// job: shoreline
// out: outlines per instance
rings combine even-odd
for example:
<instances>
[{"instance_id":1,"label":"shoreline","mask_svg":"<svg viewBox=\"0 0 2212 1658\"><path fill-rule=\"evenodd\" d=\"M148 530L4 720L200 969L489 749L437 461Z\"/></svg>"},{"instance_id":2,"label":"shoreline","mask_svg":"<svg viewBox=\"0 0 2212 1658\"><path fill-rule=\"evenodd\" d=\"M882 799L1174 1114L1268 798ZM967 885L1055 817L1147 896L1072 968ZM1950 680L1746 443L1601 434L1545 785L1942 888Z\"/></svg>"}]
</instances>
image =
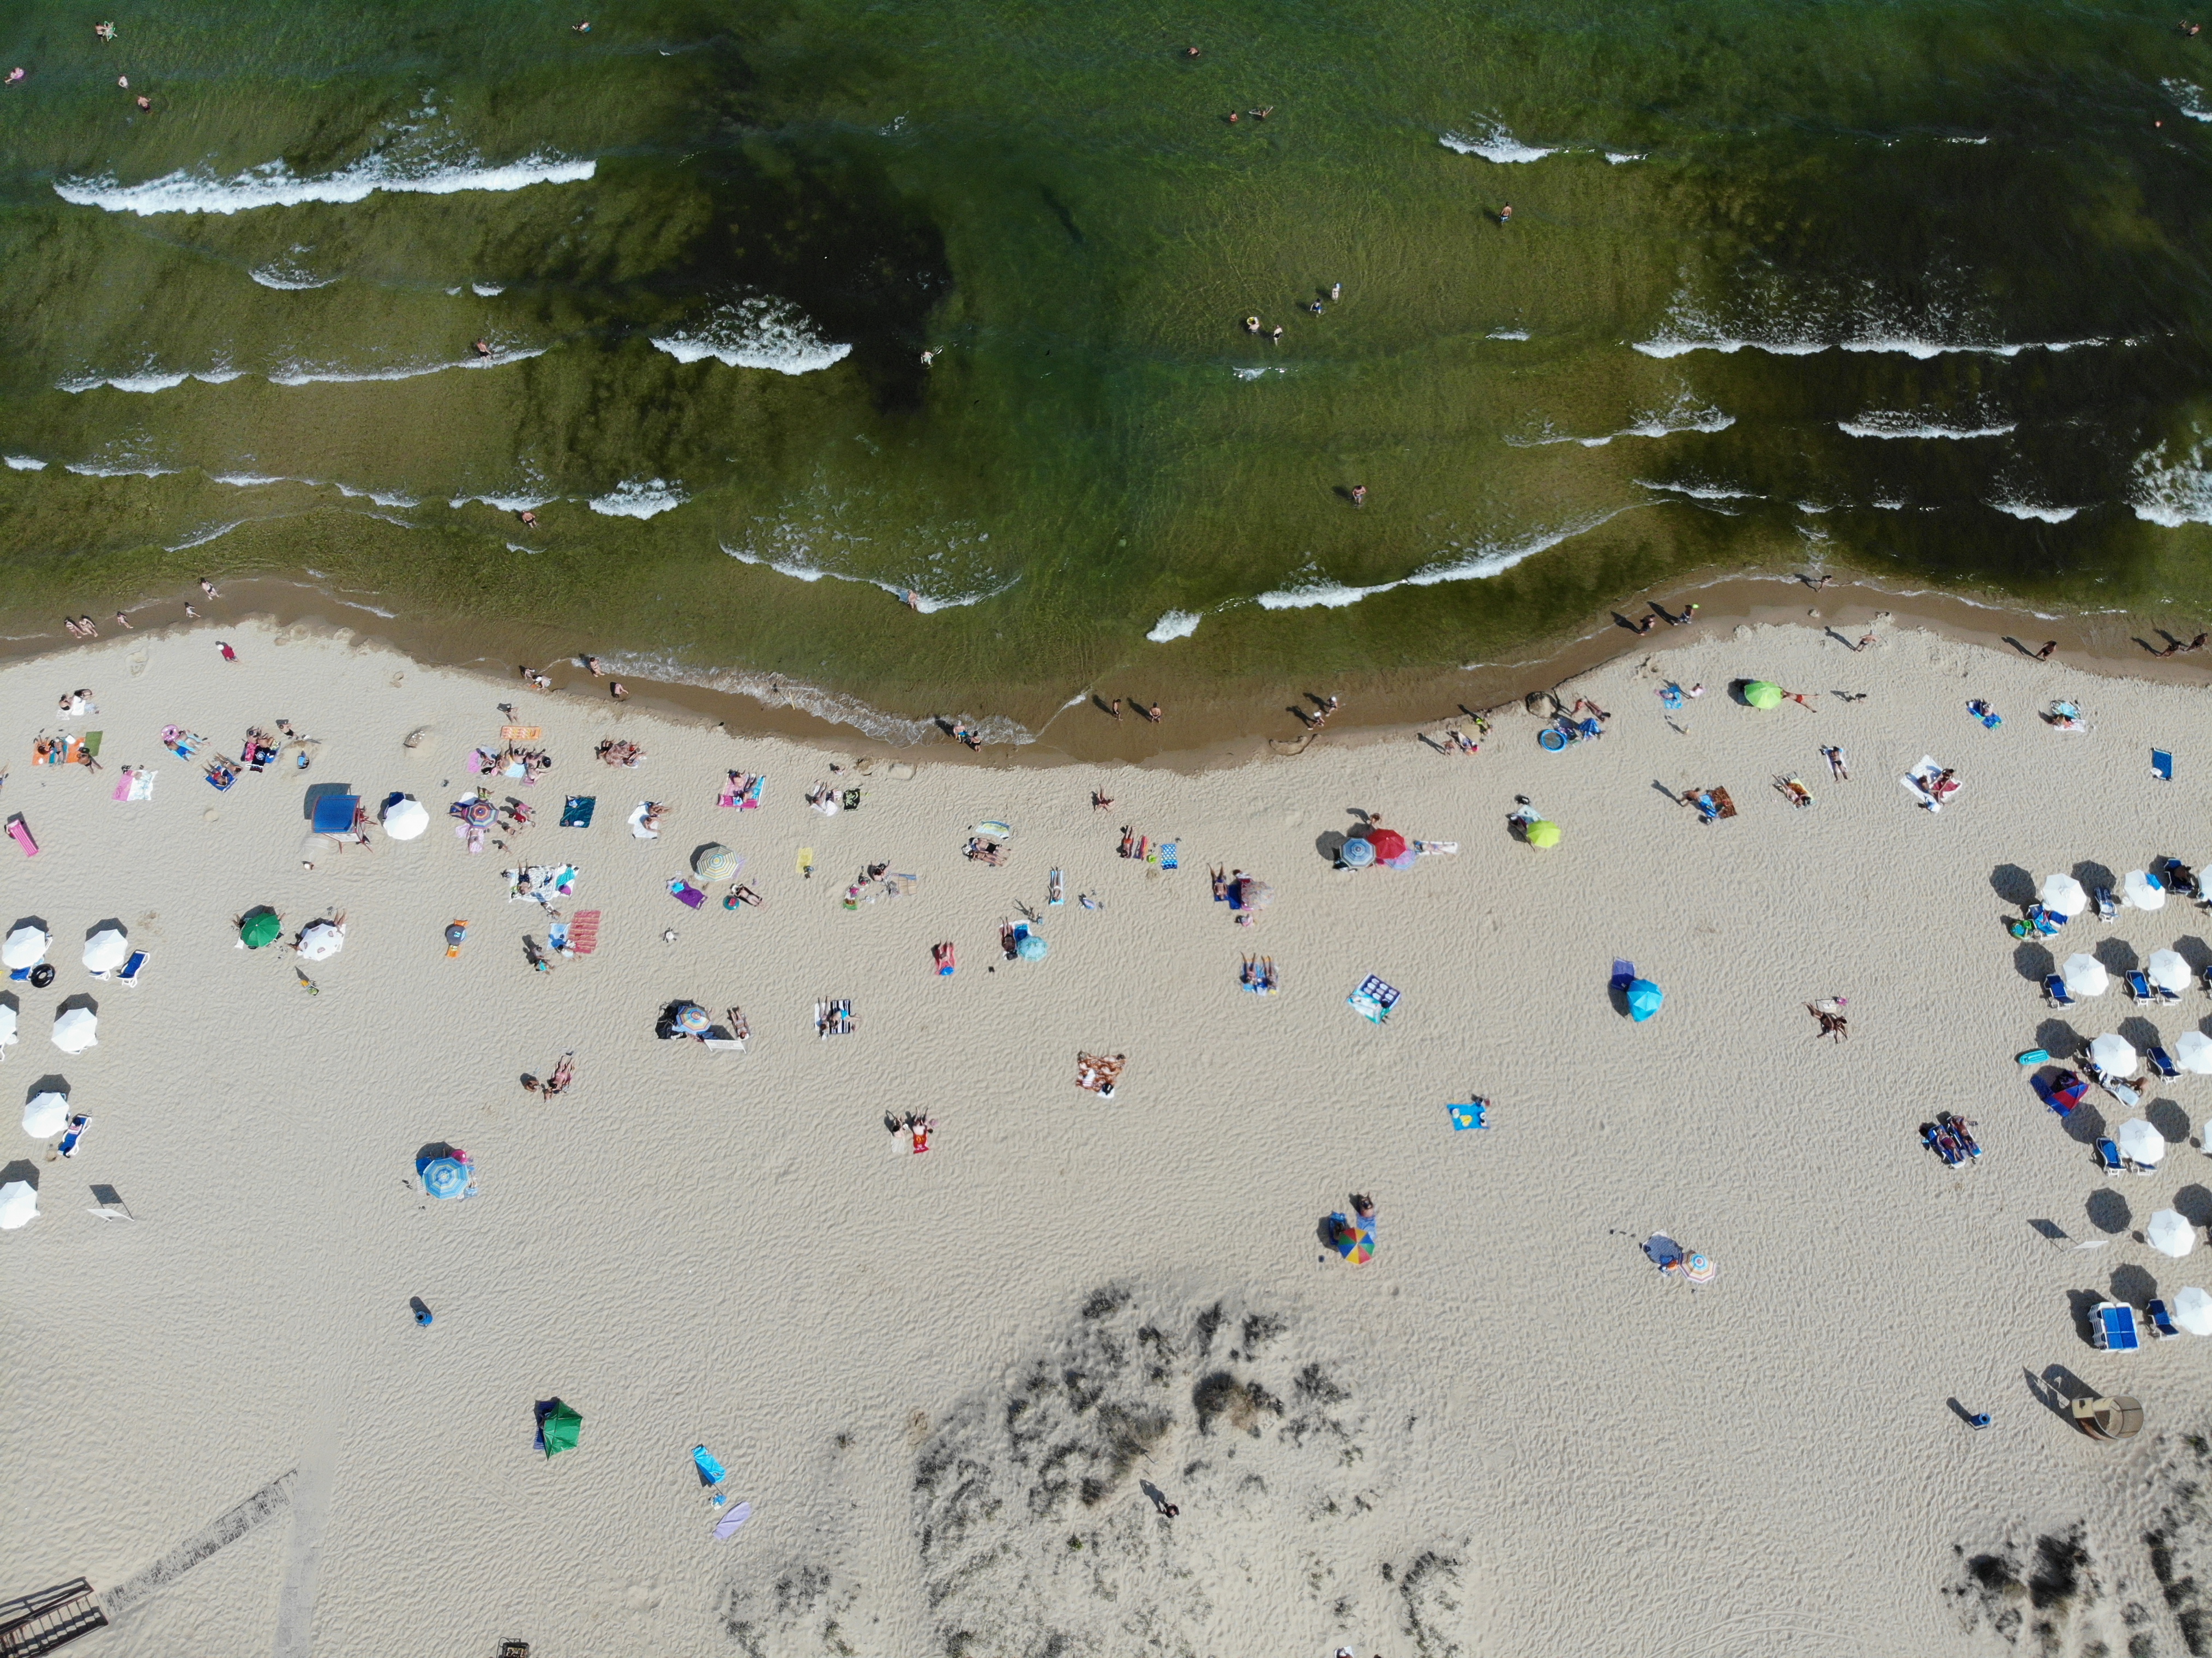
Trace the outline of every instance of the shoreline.
<instances>
[{"instance_id":1,"label":"shoreline","mask_svg":"<svg viewBox=\"0 0 2212 1658\"><path fill-rule=\"evenodd\" d=\"M1950 641L2026 653L2056 637L2065 665L2105 677L2212 687L2212 659L2161 659L2143 649L2142 636L2157 632L2135 610L2059 613L1922 588L1890 588L1865 574L1834 573L1832 586L1816 589L1802 574L1739 571L1639 593L1590 616L1577 629L1498 661L1392 673L1313 689L1343 699L1340 720L1325 732L1302 732L1291 709L1312 694L1285 679L1177 698L1158 740L1133 702L1118 725L1106 716L1103 691L1085 685L1052 707L898 714L841 691L762 671L713 668L677 679L626 666L608 673L634 689L626 707L723 727L736 738L769 736L882 758L915 757L982 766L1132 765L1191 774L1305 752L1316 743L1357 744L1403 737L1496 712L1628 658L1662 656L1734 628L1784 623L1830 631L1844 647L1875 625L1925 630ZM580 664L572 633L519 623L500 624L493 639L475 618L445 624L369 604L374 591L340 589L303 571L222 579L217 599L194 597L190 589L141 601L125 615L198 604L201 616L130 629L151 639L258 621L283 629L306 629L388 649L420 666L469 673L528 698L590 699L599 688ZM0 638L0 668L64 653L75 642L57 626L50 632ZM951 738L948 721L956 715L1022 734L969 752ZM1623 619L1694 602L1701 610L1696 623L1636 635ZM501 665L529 661L556 681L550 694L523 685ZM602 660L636 662L636 653L605 646ZM103 624L101 643L115 637L112 618ZM732 689L711 680L758 682Z\"/></svg>"}]
</instances>

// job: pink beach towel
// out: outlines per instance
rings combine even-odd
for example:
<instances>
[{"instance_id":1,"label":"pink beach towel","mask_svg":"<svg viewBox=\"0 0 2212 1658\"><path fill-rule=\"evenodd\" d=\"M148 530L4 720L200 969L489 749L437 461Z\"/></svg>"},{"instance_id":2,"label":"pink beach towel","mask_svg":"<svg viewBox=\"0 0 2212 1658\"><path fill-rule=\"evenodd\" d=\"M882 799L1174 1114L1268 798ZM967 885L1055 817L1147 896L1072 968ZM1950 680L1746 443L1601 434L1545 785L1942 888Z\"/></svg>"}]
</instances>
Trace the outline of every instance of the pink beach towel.
<instances>
[{"instance_id":1,"label":"pink beach towel","mask_svg":"<svg viewBox=\"0 0 2212 1658\"><path fill-rule=\"evenodd\" d=\"M8 820L7 833L22 849L27 857L39 856L40 847L21 814L15 814Z\"/></svg>"},{"instance_id":2,"label":"pink beach towel","mask_svg":"<svg viewBox=\"0 0 2212 1658\"><path fill-rule=\"evenodd\" d=\"M577 912L570 920L569 940L572 950L578 957L588 956L595 950L602 911L595 909Z\"/></svg>"}]
</instances>

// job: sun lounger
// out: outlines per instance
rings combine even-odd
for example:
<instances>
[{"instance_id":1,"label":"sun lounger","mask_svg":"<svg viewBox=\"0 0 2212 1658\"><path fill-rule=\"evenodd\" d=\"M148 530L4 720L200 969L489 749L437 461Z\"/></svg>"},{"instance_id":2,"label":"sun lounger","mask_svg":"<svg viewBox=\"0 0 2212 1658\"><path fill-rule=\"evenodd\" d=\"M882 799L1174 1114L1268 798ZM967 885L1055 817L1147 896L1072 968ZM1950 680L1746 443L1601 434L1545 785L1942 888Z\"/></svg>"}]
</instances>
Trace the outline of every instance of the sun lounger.
<instances>
[{"instance_id":1,"label":"sun lounger","mask_svg":"<svg viewBox=\"0 0 2212 1658\"><path fill-rule=\"evenodd\" d=\"M2051 1006L2065 1007L2073 1005L2074 999L2067 991L2062 975L2054 973L2046 976L2044 981L2044 990Z\"/></svg>"},{"instance_id":2,"label":"sun lounger","mask_svg":"<svg viewBox=\"0 0 2212 1658\"><path fill-rule=\"evenodd\" d=\"M148 959L148 953L142 949L132 952L121 969L113 976L119 982L127 986L136 986Z\"/></svg>"},{"instance_id":3,"label":"sun lounger","mask_svg":"<svg viewBox=\"0 0 2212 1658\"><path fill-rule=\"evenodd\" d=\"M2116 1141L2110 1139L2100 1139L2094 1142L2094 1151L2100 1171L2108 1174L2118 1174L2123 1171L2124 1165Z\"/></svg>"},{"instance_id":4,"label":"sun lounger","mask_svg":"<svg viewBox=\"0 0 2212 1658\"><path fill-rule=\"evenodd\" d=\"M318 834L343 835L352 832L360 818L360 797L348 793L331 793L318 798L313 805L312 831Z\"/></svg>"},{"instance_id":5,"label":"sun lounger","mask_svg":"<svg viewBox=\"0 0 2212 1658\"><path fill-rule=\"evenodd\" d=\"M2140 1004L2154 999L2147 975L2142 970L2138 969L2124 973L2124 979L2130 998Z\"/></svg>"},{"instance_id":6,"label":"sun lounger","mask_svg":"<svg viewBox=\"0 0 2212 1658\"><path fill-rule=\"evenodd\" d=\"M2161 1078L2170 1078L2177 1077L2179 1073L2172 1060L2160 1046L2152 1045L2146 1049L2148 1062L2156 1074Z\"/></svg>"},{"instance_id":7,"label":"sun lounger","mask_svg":"<svg viewBox=\"0 0 2212 1658\"><path fill-rule=\"evenodd\" d=\"M2134 1308L2127 1303L2104 1302L2096 1306L2091 1321L2091 1344L2099 1350L2117 1353L2139 1351L2142 1343Z\"/></svg>"},{"instance_id":8,"label":"sun lounger","mask_svg":"<svg viewBox=\"0 0 2212 1658\"><path fill-rule=\"evenodd\" d=\"M2151 1298L2145 1308L2145 1315L2149 1324L2154 1340L2177 1337L2181 1333L2172 1321L2168 1309L2161 1298Z\"/></svg>"},{"instance_id":9,"label":"sun lounger","mask_svg":"<svg viewBox=\"0 0 2212 1658\"><path fill-rule=\"evenodd\" d=\"M2173 772L2173 762L2172 752L2154 748L2151 752L2152 774L2161 780L2169 782L2172 780Z\"/></svg>"},{"instance_id":10,"label":"sun lounger","mask_svg":"<svg viewBox=\"0 0 2212 1658\"><path fill-rule=\"evenodd\" d=\"M559 825L564 828L589 828L592 824L597 797L583 796L569 796L566 798Z\"/></svg>"},{"instance_id":11,"label":"sun lounger","mask_svg":"<svg viewBox=\"0 0 2212 1658\"><path fill-rule=\"evenodd\" d=\"M2092 890L2093 908L2099 920L2108 922L2118 919L2118 907L2111 888L2099 885Z\"/></svg>"}]
</instances>

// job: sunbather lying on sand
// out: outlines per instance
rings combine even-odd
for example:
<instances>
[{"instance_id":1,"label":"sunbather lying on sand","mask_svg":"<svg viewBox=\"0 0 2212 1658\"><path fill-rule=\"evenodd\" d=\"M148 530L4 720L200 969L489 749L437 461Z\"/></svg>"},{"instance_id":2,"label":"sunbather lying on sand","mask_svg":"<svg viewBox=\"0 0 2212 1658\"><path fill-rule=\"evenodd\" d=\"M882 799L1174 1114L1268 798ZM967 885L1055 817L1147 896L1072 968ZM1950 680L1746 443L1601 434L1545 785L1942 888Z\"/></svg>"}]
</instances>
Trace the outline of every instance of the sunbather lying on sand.
<instances>
[{"instance_id":1,"label":"sunbather lying on sand","mask_svg":"<svg viewBox=\"0 0 2212 1658\"><path fill-rule=\"evenodd\" d=\"M1096 1092L1104 1098L1113 1098L1116 1083L1125 1064L1126 1056L1118 1054L1109 1058L1079 1052L1077 1085L1084 1090Z\"/></svg>"},{"instance_id":2,"label":"sunbather lying on sand","mask_svg":"<svg viewBox=\"0 0 2212 1658\"><path fill-rule=\"evenodd\" d=\"M1005 861L1004 848L998 843L978 836L970 838L964 849L964 856L972 860L982 862L990 866L1002 866Z\"/></svg>"}]
</instances>

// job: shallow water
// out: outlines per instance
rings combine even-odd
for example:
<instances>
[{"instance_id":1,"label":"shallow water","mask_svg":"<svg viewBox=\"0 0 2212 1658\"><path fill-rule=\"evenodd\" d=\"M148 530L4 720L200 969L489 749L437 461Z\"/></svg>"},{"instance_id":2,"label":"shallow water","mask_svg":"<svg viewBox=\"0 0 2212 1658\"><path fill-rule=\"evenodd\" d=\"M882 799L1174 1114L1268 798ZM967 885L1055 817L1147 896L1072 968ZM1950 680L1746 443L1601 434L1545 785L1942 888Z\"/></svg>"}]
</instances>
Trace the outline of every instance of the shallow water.
<instances>
[{"instance_id":1,"label":"shallow water","mask_svg":"<svg viewBox=\"0 0 2212 1658\"><path fill-rule=\"evenodd\" d=\"M1141 5L790 2L626 6L592 21L538 5L372 9L257 3L118 13L115 44L53 4L14 12L0 53L31 73L0 96L0 522L17 607L101 609L207 567L313 567L411 611L530 618L684 672L788 676L918 712L941 698L983 711L1123 674L1211 681L1450 664L1534 636L1693 566L1835 558L2055 599L2203 609L2212 593L2204 197L2212 49L2157 12L1929 3L1806 9L1708 0L1644 19L1554 1L1475 14L1411 2L1212 8L1198 20Z\"/></svg>"}]
</instances>

